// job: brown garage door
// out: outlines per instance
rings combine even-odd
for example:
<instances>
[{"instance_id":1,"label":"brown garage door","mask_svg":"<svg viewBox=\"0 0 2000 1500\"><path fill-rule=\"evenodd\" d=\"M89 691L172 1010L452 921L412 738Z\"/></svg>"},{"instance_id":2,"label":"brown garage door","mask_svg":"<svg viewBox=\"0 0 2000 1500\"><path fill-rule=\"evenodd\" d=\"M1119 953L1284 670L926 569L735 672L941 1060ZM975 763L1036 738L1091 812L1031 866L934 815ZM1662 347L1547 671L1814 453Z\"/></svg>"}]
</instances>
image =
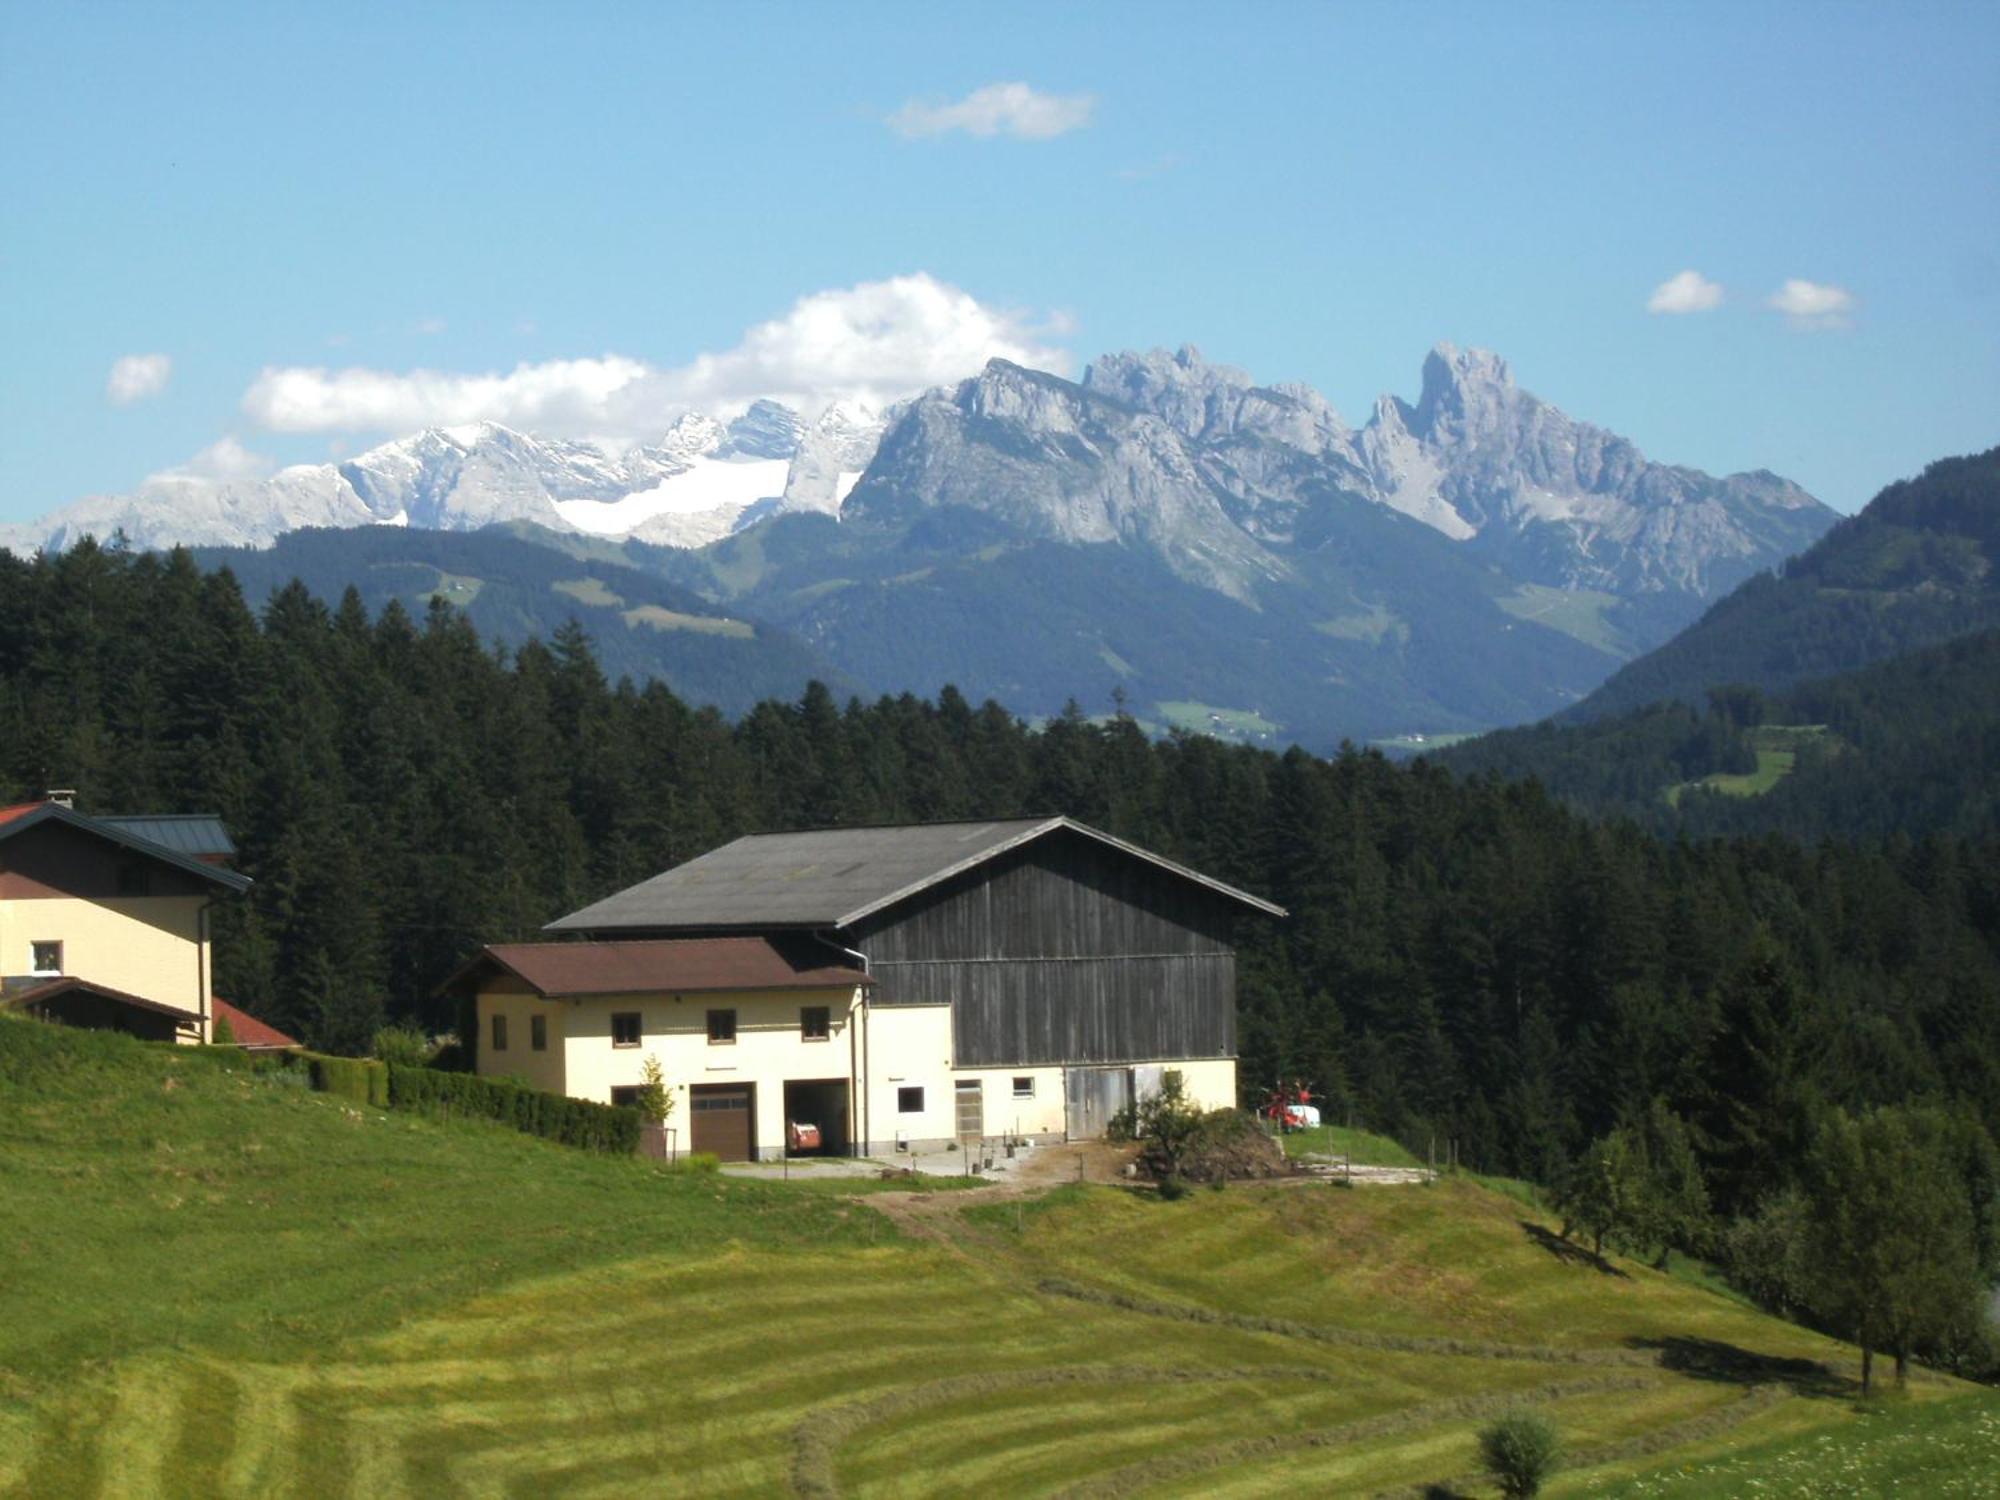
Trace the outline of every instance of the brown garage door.
<instances>
[{"instance_id":1,"label":"brown garage door","mask_svg":"<svg viewBox=\"0 0 2000 1500\"><path fill-rule=\"evenodd\" d=\"M705 1085L691 1088L690 1144L693 1151L710 1153L723 1160L751 1160L753 1135L752 1085Z\"/></svg>"}]
</instances>

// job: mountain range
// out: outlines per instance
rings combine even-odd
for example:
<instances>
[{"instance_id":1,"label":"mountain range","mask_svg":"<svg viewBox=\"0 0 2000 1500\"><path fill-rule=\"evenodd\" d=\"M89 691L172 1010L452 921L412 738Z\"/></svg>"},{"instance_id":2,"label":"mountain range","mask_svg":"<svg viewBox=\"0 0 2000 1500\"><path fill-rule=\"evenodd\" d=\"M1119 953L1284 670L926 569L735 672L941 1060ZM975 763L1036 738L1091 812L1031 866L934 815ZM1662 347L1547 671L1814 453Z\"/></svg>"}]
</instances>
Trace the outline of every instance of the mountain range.
<instances>
[{"instance_id":1,"label":"mountain range","mask_svg":"<svg viewBox=\"0 0 2000 1500\"><path fill-rule=\"evenodd\" d=\"M1764 471L1720 477L1649 461L1626 439L1573 419L1520 387L1497 355L1441 345L1426 359L1416 401L1384 396L1358 428L1309 386L1263 384L1190 348L1103 356L1075 382L996 360L975 376L879 413L835 406L810 417L761 401L729 422L685 414L656 443L620 453L486 425L425 431L337 464L301 466L249 481L161 475L130 495L88 499L4 538L18 551L122 529L133 543L265 546L298 527L388 526L453 532L496 525L563 549L596 538L731 617L778 626L856 684L930 692L947 682L1032 715L1123 701L1144 721L1278 740L1467 730L1540 717L1578 701L1624 661L1667 638L1723 593L1815 540L1836 518L1797 486Z\"/></svg>"}]
</instances>

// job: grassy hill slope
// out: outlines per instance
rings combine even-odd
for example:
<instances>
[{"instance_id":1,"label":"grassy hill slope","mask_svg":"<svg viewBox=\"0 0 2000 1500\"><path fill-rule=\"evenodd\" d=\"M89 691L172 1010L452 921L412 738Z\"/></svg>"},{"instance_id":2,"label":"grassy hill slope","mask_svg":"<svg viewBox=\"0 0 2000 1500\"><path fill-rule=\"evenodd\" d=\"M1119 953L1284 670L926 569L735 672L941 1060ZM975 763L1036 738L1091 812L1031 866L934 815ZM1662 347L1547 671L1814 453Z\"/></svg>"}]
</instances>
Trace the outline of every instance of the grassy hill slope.
<instances>
[{"instance_id":1,"label":"grassy hill slope","mask_svg":"<svg viewBox=\"0 0 2000 1500\"><path fill-rule=\"evenodd\" d=\"M586 1156L476 1123L440 1124L346 1105L201 1055L9 1020L0 1036L0 1494L351 1495L680 1492L728 1495L1376 1493L1464 1476L1479 1422L1513 1403L1546 1408L1578 1456L1568 1493L1725 1455L1729 1442L1846 1441L1852 1351L1638 1267L1583 1263L1517 1204L1462 1182L1414 1189L1243 1188L1167 1203L1139 1191L1074 1187L1025 1201L976 1192L865 1199L870 1183L758 1184ZM1958 1385L1925 1381L1907 1412L1950 1436L1967 1474L1997 1471L2000 1435Z\"/></svg>"}]
</instances>

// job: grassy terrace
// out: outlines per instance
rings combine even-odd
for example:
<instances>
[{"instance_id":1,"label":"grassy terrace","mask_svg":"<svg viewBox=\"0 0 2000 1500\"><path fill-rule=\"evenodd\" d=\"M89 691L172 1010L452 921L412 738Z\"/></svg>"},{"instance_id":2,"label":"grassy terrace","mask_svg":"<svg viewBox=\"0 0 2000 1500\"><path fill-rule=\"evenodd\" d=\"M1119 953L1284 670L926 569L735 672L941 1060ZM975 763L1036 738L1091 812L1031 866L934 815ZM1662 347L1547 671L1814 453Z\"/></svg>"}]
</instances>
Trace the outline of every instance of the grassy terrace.
<instances>
[{"instance_id":1,"label":"grassy terrace","mask_svg":"<svg viewBox=\"0 0 2000 1500\"><path fill-rule=\"evenodd\" d=\"M1832 1453L1870 1474L1919 1474L1931 1493L1968 1493L2000 1471L2000 1429L1989 1397L1940 1380L1863 1419L1852 1414L1852 1351L1641 1267L1579 1264L1518 1204L1461 1181L1411 1189L1238 1188L1167 1203L1127 1189L1066 1187L1025 1201L965 1190L869 1203L870 1182L748 1183L587 1156L472 1122L445 1126L340 1104L192 1054L9 1021L0 1032L0 1492L19 1495L464 1495L557 1493L1355 1495L1469 1479L1475 1428L1501 1405L1540 1404L1581 1458L1556 1493L1740 1494L1745 1453L1770 1455L1763 1493L1816 1494Z\"/></svg>"}]
</instances>

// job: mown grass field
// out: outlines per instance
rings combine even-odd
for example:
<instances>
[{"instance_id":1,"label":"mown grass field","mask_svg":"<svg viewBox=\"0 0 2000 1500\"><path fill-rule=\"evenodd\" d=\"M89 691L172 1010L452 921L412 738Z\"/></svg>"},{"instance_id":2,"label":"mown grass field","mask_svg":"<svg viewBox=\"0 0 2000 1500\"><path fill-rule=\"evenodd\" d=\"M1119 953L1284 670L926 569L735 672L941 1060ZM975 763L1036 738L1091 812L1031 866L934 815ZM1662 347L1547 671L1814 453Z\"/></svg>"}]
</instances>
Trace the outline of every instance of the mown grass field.
<instances>
[{"instance_id":1,"label":"mown grass field","mask_svg":"<svg viewBox=\"0 0 2000 1500\"><path fill-rule=\"evenodd\" d=\"M1138 1190L1069 1187L1013 1201L972 1190L868 1201L876 1183L750 1183L587 1156L472 1122L447 1126L345 1105L180 1052L9 1021L0 1031L0 1489L21 1496L116 1495L1224 1495L1371 1494L1472 1479L1474 1430L1491 1413L1518 1402L1546 1409L1578 1459L1554 1493L1671 1481L1674 1495L1742 1493L1742 1455L1768 1452L1773 1477L1804 1470L1788 1456L1824 1437L1856 1462L1910 1464L1909 1444L1952 1455L1925 1478L1967 1485L2000 1472L1989 1398L1941 1380L1863 1420L1853 1415L1850 1350L1634 1265L1604 1270L1567 1255L1521 1205L1461 1181L1424 1188L1243 1187L1165 1202Z\"/></svg>"}]
</instances>

